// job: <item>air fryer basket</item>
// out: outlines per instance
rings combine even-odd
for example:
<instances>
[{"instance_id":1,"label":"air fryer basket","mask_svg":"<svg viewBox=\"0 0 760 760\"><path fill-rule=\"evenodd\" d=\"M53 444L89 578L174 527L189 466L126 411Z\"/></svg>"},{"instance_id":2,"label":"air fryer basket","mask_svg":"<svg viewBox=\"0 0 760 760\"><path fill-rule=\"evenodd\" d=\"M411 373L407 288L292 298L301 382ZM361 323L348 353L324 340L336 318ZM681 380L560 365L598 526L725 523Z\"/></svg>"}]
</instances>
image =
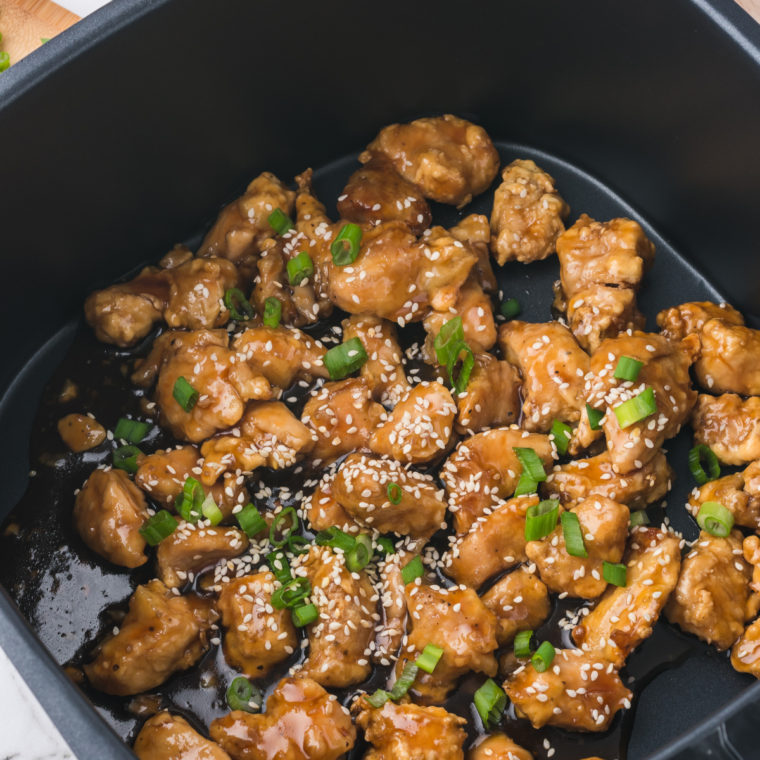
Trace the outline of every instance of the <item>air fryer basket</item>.
<instances>
[{"instance_id":1,"label":"air fryer basket","mask_svg":"<svg viewBox=\"0 0 760 760\"><path fill-rule=\"evenodd\" d=\"M382 125L430 113L453 112L481 122L495 139L542 149L595 177L602 191L624 200L758 327L760 323L760 267L755 232L760 185L760 28L730 0L575 0L489 1L391 0L381 5L332 0L323 3L179 0L115 0L0 76L0 203L5 289L1 302L4 353L0 369L0 457L4 485L0 517L8 513L27 487L29 432L43 386L65 351L85 294L186 239L254 174L267 169L285 178L361 149ZM760 702L760 685L754 684L725 705L695 659L658 677L638 707L631 754L652 759L760 757L755 735ZM80 760L133 757L54 662L3 591L0 595L0 641Z\"/></svg>"}]
</instances>

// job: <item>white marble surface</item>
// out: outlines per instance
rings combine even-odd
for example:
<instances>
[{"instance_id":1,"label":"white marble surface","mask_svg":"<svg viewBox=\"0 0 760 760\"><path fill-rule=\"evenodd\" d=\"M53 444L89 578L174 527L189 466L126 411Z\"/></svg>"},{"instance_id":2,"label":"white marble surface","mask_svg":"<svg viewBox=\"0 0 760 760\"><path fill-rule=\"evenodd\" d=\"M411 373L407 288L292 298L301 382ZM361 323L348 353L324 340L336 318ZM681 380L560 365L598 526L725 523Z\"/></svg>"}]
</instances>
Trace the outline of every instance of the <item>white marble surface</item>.
<instances>
[{"instance_id":1,"label":"white marble surface","mask_svg":"<svg viewBox=\"0 0 760 760\"><path fill-rule=\"evenodd\" d=\"M55 0L57 4L63 7L81 17L88 15L109 2L109 0Z\"/></svg>"}]
</instances>

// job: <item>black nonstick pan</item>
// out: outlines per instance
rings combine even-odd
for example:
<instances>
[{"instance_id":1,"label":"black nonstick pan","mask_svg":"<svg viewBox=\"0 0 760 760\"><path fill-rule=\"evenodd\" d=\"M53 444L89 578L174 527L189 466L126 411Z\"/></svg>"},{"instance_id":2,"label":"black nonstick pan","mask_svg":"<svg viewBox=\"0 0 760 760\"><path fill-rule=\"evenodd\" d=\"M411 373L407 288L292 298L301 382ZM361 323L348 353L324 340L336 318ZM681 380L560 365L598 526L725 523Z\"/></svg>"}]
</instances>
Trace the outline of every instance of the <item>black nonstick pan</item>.
<instances>
[{"instance_id":1,"label":"black nonstick pan","mask_svg":"<svg viewBox=\"0 0 760 760\"><path fill-rule=\"evenodd\" d=\"M116 0L0 77L0 208L4 264L2 398L0 402L2 481L1 519L21 510L38 518L40 530L32 561L5 551L1 558L0 641L80 759L132 757L119 737L132 736L137 721L73 685L58 665L107 622L77 602L71 586L89 571L86 560L51 570L73 503L71 482L84 477L64 467L47 473L37 459L45 441L29 437L44 387L83 336L76 331L85 294L160 256L177 241L196 241L223 201L237 195L253 175L267 169L286 180L310 165L317 169L317 191L331 208L361 149L383 124L450 111L483 124L498 144L503 162L530 156L554 175L575 216L584 212L601 219L623 214L641 221L658 248L657 266L648 276L640 300L651 330L658 309L694 298L727 299L759 327L760 262L755 229L760 191L760 31L731 1L604 2L388 2L379 7L346 2L269 4L218 0L212 7L197 0ZM755 737L760 690L751 678L735 673L726 660L663 624L630 663L631 674L640 680L635 719L614 730L629 737L627 758L760 758ZM548 320L557 263L554 258L535 266L510 265L499 272L501 289L520 298L528 321ZM667 515L691 539L697 530L683 508L687 492L686 435L667 446L681 480L668 498ZM626 757L603 738L561 755L562 737L551 736L558 757ZM105 572L99 577L114 603L130 595L128 584L115 590ZM489 212L491 195L485 193L468 211ZM435 209L437 223L451 223L455 210ZM54 483L56 501L42 504L39 493ZM176 698L183 684L173 680L166 687Z\"/></svg>"}]
</instances>

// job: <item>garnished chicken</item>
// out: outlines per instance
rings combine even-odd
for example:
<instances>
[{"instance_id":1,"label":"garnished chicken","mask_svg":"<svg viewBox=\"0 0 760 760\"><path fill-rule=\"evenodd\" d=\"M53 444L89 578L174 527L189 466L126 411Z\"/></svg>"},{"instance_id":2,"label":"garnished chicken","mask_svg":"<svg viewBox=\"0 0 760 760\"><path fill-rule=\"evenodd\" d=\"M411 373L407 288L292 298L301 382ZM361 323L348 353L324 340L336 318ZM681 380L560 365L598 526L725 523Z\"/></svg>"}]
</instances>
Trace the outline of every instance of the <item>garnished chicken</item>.
<instances>
[{"instance_id":1,"label":"garnished chicken","mask_svg":"<svg viewBox=\"0 0 760 760\"><path fill-rule=\"evenodd\" d=\"M165 710L150 718L143 726L135 741L133 749L139 760L230 760L230 756L215 743L202 736L180 715L173 715Z\"/></svg>"},{"instance_id":2,"label":"garnished chicken","mask_svg":"<svg viewBox=\"0 0 760 760\"><path fill-rule=\"evenodd\" d=\"M677 342L689 335L694 333L699 334L706 323L713 319L720 319L731 325L745 325L744 320L741 314L731 306L725 303L719 305L706 301L704 302L692 302L665 309L658 313L656 320L661 330L661 334L669 340Z\"/></svg>"},{"instance_id":3,"label":"garnished chicken","mask_svg":"<svg viewBox=\"0 0 760 760\"><path fill-rule=\"evenodd\" d=\"M398 652L406 632L407 603L401 570L414 556L409 552L397 549L395 554L389 555L378 564L380 579L376 587L380 600L381 621L375 628L376 633L375 640L369 644L373 662L387 667Z\"/></svg>"},{"instance_id":4,"label":"garnished chicken","mask_svg":"<svg viewBox=\"0 0 760 760\"><path fill-rule=\"evenodd\" d=\"M466 756L467 760L533 760L532 754L512 741L506 734L495 732L481 739L471 747Z\"/></svg>"},{"instance_id":5,"label":"garnished chicken","mask_svg":"<svg viewBox=\"0 0 760 760\"><path fill-rule=\"evenodd\" d=\"M707 482L703 486L694 488L691 493L686 507L695 519L698 515L700 508L704 503L713 502L720 504L732 513L736 525L743 526L760 532L760 494L757 488L760 483L760 478L756 478L760 472L760 462L754 462L745 471L725 476L716 480Z\"/></svg>"},{"instance_id":6,"label":"garnished chicken","mask_svg":"<svg viewBox=\"0 0 760 760\"><path fill-rule=\"evenodd\" d=\"M461 242L468 243L478 256L478 262L470 273L469 280L480 287L482 291L491 295L497 294L498 284L492 266L489 246L490 238L489 219L485 215L471 214L459 221L457 225L451 227L449 231L452 236Z\"/></svg>"},{"instance_id":7,"label":"garnished chicken","mask_svg":"<svg viewBox=\"0 0 760 760\"><path fill-rule=\"evenodd\" d=\"M315 533L322 531L334 526L350 534L354 534L367 531L333 498L333 484L336 472L327 472L321 479L318 486L313 493L305 497L302 508L308 519L310 525Z\"/></svg>"},{"instance_id":8,"label":"garnished chicken","mask_svg":"<svg viewBox=\"0 0 760 760\"><path fill-rule=\"evenodd\" d=\"M711 448L722 464L741 465L760 459L760 398L754 396L744 400L734 393L727 393L717 397L700 394L690 421L693 428L695 445L704 444Z\"/></svg>"},{"instance_id":9,"label":"garnished chicken","mask_svg":"<svg viewBox=\"0 0 760 760\"><path fill-rule=\"evenodd\" d=\"M749 673L760 679L760 619L750 624L733 646L731 654L731 662L736 671ZM760 593L760 539L756 536L751 536L744 539L743 552L745 560L753 566L753 580L750 585L756 596Z\"/></svg>"},{"instance_id":10,"label":"garnished chicken","mask_svg":"<svg viewBox=\"0 0 760 760\"><path fill-rule=\"evenodd\" d=\"M695 364L695 372L699 385L715 393L735 393L745 396L760 395L760 331L727 322L722 319L712 319L705 323L699 335L702 347L701 357Z\"/></svg>"}]
</instances>

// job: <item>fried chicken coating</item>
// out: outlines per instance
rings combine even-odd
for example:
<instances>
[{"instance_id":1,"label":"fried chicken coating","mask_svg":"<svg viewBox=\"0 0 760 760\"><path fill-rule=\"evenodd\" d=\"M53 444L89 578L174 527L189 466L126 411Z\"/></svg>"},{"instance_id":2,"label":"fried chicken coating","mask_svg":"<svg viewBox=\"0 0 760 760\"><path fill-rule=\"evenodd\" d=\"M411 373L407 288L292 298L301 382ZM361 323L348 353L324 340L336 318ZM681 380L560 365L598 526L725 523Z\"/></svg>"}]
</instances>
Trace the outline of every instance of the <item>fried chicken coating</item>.
<instances>
[{"instance_id":1,"label":"fried chicken coating","mask_svg":"<svg viewBox=\"0 0 760 760\"><path fill-rule=\"evenodd\" d=\"M231 760L229 755L215 743L202 736L180 715L172 715L165 710L150 718L143 726L135 741L133 749L139 760Z\"/></svg>"},{"instance_id":2,"label":"fried chicken coating","mask_svg":"<svg viewBox=\"0 0 760 760\"><path fill-rule=\"evenodd\" d=\"M717 397L703 394L699 395L690 422L694 430L694 445L705 444L715 453L721 463L729 465L744 465L760 459L760 398L754 396L744 400L734 393L727 393Z\"/></svg>"},{"instance_id":3,"label":"fried chicken coating","mask_svg":"<svg viewBox=\"0 0 760 760\"><path fill-rule=\"evenodd\" d=\"M760 331L743 326L732 324L721 319L712 319L705 323L699 335L702 347L701 356L695 364L695 372L699 384L715 393L735 393L745 396L760 395Z\"/></svg>"},{"instance_id":4,"label":"fried chicken coating","mask_svg":"<svg viewBox=\"0 0 760 760\"><path fill-rule=\"evenodd\" d=\"M742 315L730 305L723 303L719 305L708 301L702 302L691 302L659 311L656 321L661 330L661 334L669 340L678 342L687 336L694 333L699 334L706 323L715 318L723 320L726 324L743 326L745 324Z\"/></svg>"}]
</instances>

